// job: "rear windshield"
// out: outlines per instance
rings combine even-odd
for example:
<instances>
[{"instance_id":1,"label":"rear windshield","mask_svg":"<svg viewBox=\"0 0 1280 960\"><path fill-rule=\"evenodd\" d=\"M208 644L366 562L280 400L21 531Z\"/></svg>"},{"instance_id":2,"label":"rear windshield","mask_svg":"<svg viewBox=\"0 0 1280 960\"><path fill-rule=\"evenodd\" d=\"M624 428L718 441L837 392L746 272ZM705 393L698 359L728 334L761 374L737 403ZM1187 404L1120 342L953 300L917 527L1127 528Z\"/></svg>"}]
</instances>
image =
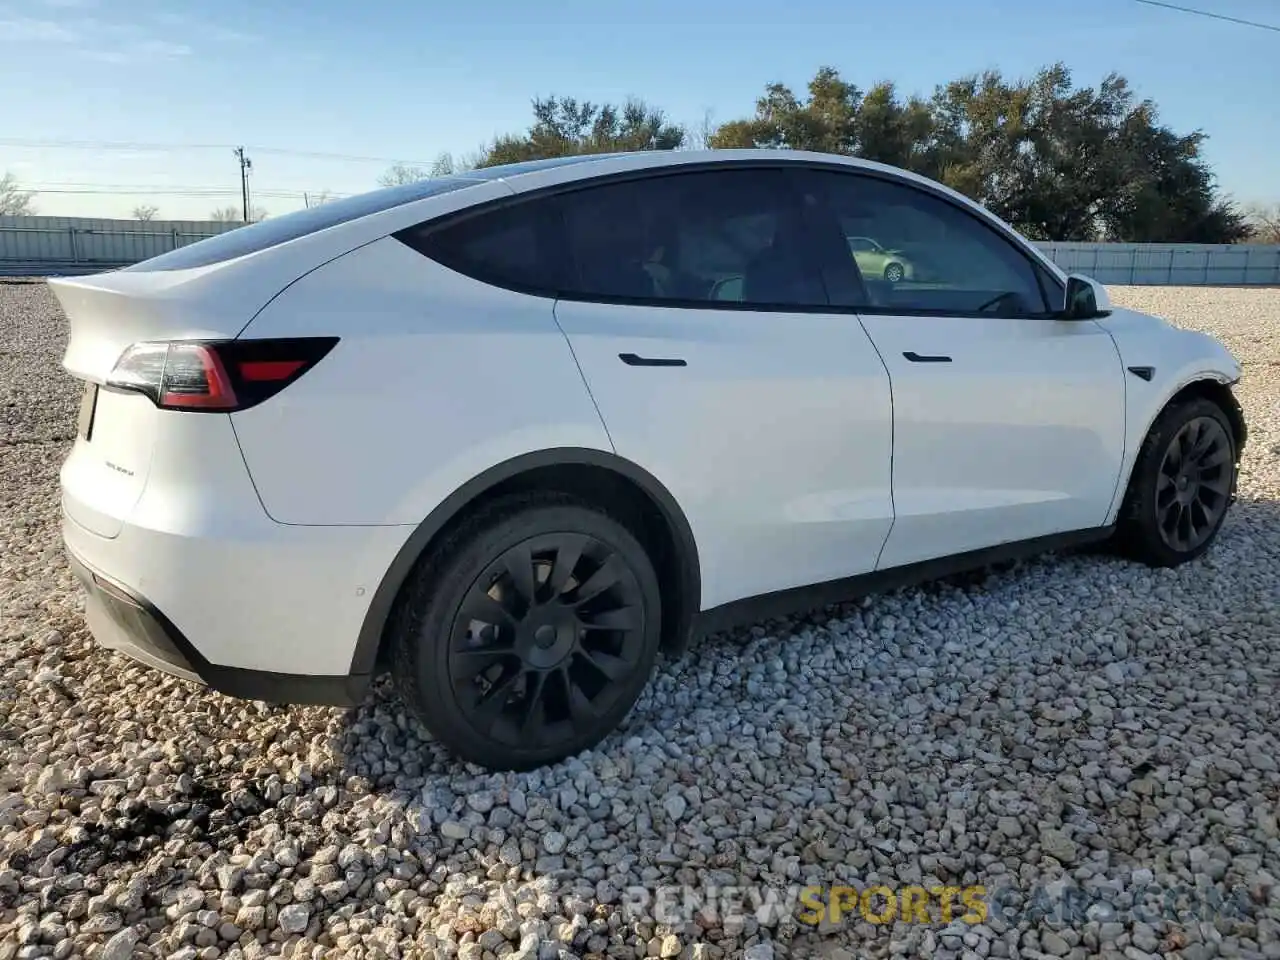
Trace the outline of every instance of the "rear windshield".
<instances>
[{"instance_id":1,"label":"rear windshield","mask_svg":"<svg viewBox=\"0 0 1280 960\"><path fill-rule=\"evenodd\" d=\"M481 180L441 177L364 193L246 225L174 250L125 268L137 272L176 270L206 266L249 254L368 215L428 197L478 185Z\"/></svg>"},{"instance_id":2,"label":"rear windshield","mask_svg":"<svg viewBox=\"0 0 1280 960\"><path fill-rule=\"evenodd\" d=\"M561 157L501 165L469 171L463 177L438 177L360 194L243 226L160 255L125 268L129 271L140 272L176 270L207 266L256 252L350 221L428 197L447 193L488 181L516 176L563 165L602 159L608 154Z\"/></svg>"}]
</instances>

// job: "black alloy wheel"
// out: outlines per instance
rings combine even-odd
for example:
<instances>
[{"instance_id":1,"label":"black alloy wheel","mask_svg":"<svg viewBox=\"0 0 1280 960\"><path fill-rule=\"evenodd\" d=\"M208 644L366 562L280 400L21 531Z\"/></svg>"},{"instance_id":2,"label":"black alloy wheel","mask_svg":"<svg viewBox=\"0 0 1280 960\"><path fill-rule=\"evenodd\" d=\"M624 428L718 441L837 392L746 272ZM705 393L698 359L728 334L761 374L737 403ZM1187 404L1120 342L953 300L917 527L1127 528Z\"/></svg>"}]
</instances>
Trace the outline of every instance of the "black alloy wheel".
<instances>
[{"instance_id":1,"label":"black alloy wheel","mask_svg":"<svg viewBox=\"0 0 1280 960\"><path fill-rule=\"evenodd\" d=\"M426 559L397 619L395 672L403 693L433 735L463 759L496 769L526 769L561 760L597 743L616 727L637 700L654 666L660 637L661 604L656 575L644 550L625 524L596 507L557 493L540 493L509 498L479 510Z\"/></svg>"},{"instance_id":2,"label":"black alloy wheel","mask_svg":"<svg viewBox=\"0 0 1280 960\"><path fill-rule=\"evenodd\" d=\"M1186 422L1168 445L1157 476L1156 509L1159 520L1158 527L1163 540L1171 549L1180 552L1189 552L1204 543L1218 527L1230 501L1234 452L1231 440L1222 424L1212 417L1200 416Z\"/></svg>"},{"instance_id":3,"label":"black alloy wheel","mask_svg":"<svg viewBox=\"0 0 1280 960\"><path fill-rule=\"evenodd\" d=\"M1170 567L1195 559L1212 545L1225 520L1234 495L1237 472L1238 448L1232 425L1222 407L1208 398L1199 397L1173 403L1157 417L1139 450L1117 522L1115 544L1125 554L1148 565Z\"/></svg>"},{"instance_id":4,"label":"black alloy wheel","mask_svg":"<svg viewBox=\"0 0 1280 960\"><path fill-rule=\"evenodd\" d=\"M634 571L606 544L585 534L562 532L533 537L505 551L472 583L453 621L448 658L449 678L462 713L479 734L525 751L591 733L625 689L624 680L643 664L645 614L641 587Z\"/></svg>"}]
</instances>

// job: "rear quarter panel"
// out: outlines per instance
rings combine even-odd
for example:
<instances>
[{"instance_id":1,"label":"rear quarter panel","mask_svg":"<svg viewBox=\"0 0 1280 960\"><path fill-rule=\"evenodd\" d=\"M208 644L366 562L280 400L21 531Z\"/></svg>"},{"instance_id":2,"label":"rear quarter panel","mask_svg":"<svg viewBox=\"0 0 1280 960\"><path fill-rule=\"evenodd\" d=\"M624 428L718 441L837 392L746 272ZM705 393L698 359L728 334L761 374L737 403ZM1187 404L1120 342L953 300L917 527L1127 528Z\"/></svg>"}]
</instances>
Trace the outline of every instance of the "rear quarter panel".
<instances>
[{"instance_id":1,"label":"rear quarter panel","mask_svg":"<svg viewBox=\"0 0 1280 960\"><path fill-rule=\"evenodd\" d=\"M299 280L269 304L243 332L249 338L336 334L342 340L321 363L270 401L231 416L246 462L265 509L276 521L293 524L416 524L460 485L502 460L542 449L567 446L613 450L567 343L554 320L552 300L511 293L461 276L388 237L348 253Z\"/></svg>"}]
</instances>

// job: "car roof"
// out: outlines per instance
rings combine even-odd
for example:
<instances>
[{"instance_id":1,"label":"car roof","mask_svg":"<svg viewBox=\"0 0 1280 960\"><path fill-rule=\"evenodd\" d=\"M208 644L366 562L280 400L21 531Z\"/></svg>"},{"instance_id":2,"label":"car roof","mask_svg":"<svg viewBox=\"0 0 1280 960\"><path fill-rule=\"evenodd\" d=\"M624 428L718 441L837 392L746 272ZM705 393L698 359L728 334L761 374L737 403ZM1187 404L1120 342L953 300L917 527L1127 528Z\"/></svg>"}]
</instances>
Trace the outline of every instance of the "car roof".
<instances>
[{"instance_id":1,"label":"car roof","mask_svg":"<svg viewBox=\"0 0 1280 960\"><path fill-rule=\"evenodd\" d=\"M482 180L501 180L515 186L523 179L553 171L561 172L564 180L582 179L627 171L687 165L718 164L752 161L835 164L872 169L920 180L926 179L899 168L855 157L807 151L771 148L737 148L733 149L679 150L646 150L591 154L582 154L475 169L452 175L460 178Z\"/></svg>"},{"instance_id":2,"label":"car roof","mask_svg":"<svg viewBox=\"0 0 1280 960\"><path fill-rule=\"evenodd\" d=\"M580 155L468 171L455 176L478 180L503 182L516 193L609 175L684 166L728 165L742 163L755 163L841 166L881 174L917 184L945 194L968 208L981 209L973 200L940 182L902 168L857 157L785 148L737 148L708 150L652 150ZM986 217L992 216L991 211L981 210Z\"/></svg>"}]
</instances>

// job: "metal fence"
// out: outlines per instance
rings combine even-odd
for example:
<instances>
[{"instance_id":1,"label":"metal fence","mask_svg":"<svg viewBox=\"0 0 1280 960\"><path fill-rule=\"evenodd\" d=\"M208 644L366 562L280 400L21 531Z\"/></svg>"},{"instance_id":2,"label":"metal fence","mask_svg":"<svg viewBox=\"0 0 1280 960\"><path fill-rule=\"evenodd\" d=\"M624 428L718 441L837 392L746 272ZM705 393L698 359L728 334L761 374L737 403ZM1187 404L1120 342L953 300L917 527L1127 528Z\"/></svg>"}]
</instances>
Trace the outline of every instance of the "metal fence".
<instances>
[{"instance_id":1,"label":"metal fence","mask_svg":"<svg viewBox=\"0 0 1280 960\"><path fill-rule=\"evenodd\" d=\"M1102 283L1113 285L1280 285L1280 245L1079 243L1050 242L1037 244L1066 272L1083 273Z\"/></svg>"},{"instance_id":2,"label":"metal fence","mask_svg":"<svg viewBox=\"0 0 1280 960\"><path fill-rule=\"evenodd\" d=\"M0 275L39 275L94 272L124 266L240 226L236 223L204 221L139 221L77 218L0 216ZM1137 244L1048 242L1038 244L1063 270L1087 274L1100 282L1113 285L1280 285L1280 245Z\"/></svg>"},{"instance_id":3,"label":"metal fence","mask_svg":"<svg viewBox=\"0 0 1280 960\"><path fill-rule=\"evenodd\" d=\"M39 216L0 216L0 275L44 275L62 273L88 273L125 266L237 227L242 224L205 221L141 221Z\"/></svg>"}]
</instances>

